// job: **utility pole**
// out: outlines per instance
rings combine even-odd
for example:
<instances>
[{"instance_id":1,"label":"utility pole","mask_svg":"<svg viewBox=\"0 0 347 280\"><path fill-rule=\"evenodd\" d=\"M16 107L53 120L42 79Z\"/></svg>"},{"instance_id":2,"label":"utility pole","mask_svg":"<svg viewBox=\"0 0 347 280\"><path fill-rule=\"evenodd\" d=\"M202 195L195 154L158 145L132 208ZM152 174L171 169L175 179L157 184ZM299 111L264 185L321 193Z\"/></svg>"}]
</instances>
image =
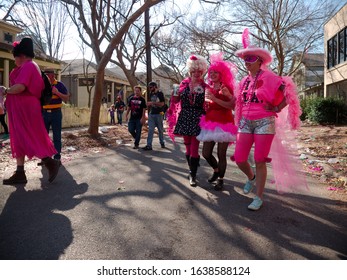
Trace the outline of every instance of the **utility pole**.
<instances>
[{"instance_id":1,"label":"utility pole","mask_svg":"<svg viewBox=\"0 0 347 280\"><path fill-rule=\"evenodd\" d=\"M148 83L152 81L152 75L151 56L151 51L150 32L149 13L149 7L145 12L145 32L146 50L146 63L147 77L147 81L146 85L147 89L147 102L149 97L148 90Z\"/></svg>"}]
</instances>

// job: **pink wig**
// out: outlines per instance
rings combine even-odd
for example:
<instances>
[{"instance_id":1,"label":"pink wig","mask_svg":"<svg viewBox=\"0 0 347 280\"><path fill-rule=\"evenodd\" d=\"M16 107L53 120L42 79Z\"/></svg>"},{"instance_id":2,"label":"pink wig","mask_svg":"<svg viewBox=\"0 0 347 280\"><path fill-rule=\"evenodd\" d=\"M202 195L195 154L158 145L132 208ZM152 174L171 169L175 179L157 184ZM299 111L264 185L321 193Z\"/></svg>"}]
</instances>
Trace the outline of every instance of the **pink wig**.
<instances>
[{"instance_id":1,"label":"pink wig","mask_svg":"<svg viewBox=\"0 0 347 280\"><path fill-rule=\"evenodd\" d=\"M220 52L210 56L211 65L210 66L208 70L208 84L211 85L212 83L210 79L210 72L213 71L220 73L221 83L234 93L236 88L235 85L235 80L234 71L236 71L236 67L231 62L225 61L223 59L223 54L224 53Z\"/></svg>"}]
</instances>

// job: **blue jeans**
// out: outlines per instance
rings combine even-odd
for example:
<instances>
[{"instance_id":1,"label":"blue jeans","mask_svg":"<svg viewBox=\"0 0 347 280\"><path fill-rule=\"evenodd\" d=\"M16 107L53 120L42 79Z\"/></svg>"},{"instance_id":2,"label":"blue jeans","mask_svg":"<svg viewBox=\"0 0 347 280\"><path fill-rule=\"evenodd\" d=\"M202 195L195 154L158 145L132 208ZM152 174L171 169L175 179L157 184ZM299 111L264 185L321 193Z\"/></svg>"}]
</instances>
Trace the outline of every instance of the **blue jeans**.
<instances>
[{"instance_id":1,"label":"blue jeans","mask_svg":"<svg viewBox=\"0 0 347 280\"><path fill-rule=\"evenodd\" d=\"M117 109L117 116L118 124L122 124L122 121L123 111L118 111Z\"/></svg>"},{"instance_id":2,"label":"blue jeans","mask_svg":"<svg viewBox=\"0 0 347 280\"><path fill-rule=\"evenodd\" d=\"M157 127L159 136L159 141L161 145L164 145L165 144L163 134L163 115L161 114L149 114L148 117L148 129L147 146L152 147L153 138L155 127Z\"/></svg>"},{"instance_id":3,"label":"blue jeans","mask_svg":"<svg viewBox=\"0 0 347 280\"><path fill-rule=\"evenodd\" d=\"M138 146L141 138L141 134L142 128L141 120L139 119L132 120L130 119L128 123L128 130L134 139L135 140L134 143L135 146Z\"/></svg>"},{"instance_id":4,"label":"blue jeans","mask_svg":"<svg viewBox=\"0 0 347 280\"><path fill-rule=\"evenodd\" d=\"M54 155L54 159L61 159L61 154L62 144L61 140L62 122L62 111L60 110L52 110L52 112L47 112L43 109L43 118L47 132L48 134L51 126L52 129L54 146L57 151L57 155Z\"/></svg>"}]
</instances>

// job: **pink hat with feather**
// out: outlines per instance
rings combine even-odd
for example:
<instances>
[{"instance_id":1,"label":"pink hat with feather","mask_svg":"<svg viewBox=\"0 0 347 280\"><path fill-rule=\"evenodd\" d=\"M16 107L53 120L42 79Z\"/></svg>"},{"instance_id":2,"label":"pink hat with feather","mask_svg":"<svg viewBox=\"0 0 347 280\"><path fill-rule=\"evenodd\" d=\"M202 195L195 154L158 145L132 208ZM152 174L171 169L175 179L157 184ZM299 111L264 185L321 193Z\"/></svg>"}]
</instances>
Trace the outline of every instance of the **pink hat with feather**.
<instances>
[{"instance_id":1,"label":"pink hat with feather","mask_svg":"<svg viewBox=\"0 0 347 280\"><path fill-rule=\"evenodd\" d=\"M245 57L255 55L253 56L258 56L262 61L264 66L265 66L269 65L272 61L272 56L270 52L262 48L251 46L250 47L249 32L247 27L243 32L242 35L242 40L243 46L244 48L239 50L235 52L235 56L236 55L242 59L245 59Z\"/></svg>"}]
</instances>

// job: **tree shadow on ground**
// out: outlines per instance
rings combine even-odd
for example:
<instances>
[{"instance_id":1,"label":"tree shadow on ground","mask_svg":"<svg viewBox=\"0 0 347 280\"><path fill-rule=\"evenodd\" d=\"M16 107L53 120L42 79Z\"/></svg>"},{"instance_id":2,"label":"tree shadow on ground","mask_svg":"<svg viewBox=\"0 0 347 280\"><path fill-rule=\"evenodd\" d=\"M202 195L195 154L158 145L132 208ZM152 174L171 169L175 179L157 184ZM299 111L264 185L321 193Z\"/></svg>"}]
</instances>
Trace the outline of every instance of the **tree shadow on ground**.
<instances>
[{"instance_id":1,"label":"tree shadow on ground","mask_svg":"<svg viewBox=\"0 0 347 280\"><path fill-rule=\"evenodd\" d=\"M140 174L150 183L141 189L141 183L127 187L123 191L84 197L97 205L109 211L109 215L116 215L114 222L120 227L121 215L126 215L128 219L141 225L145 233L140 233L147 237L137 241L139 246L148 250L137 251L137 246L129 242L129 236L117 236L117 242L122 245L123 254L128 259L235 259L243 258L250 259L347 259L347 242L345 213L337 214L334 207L335 202L325 198L313 196L308 193L299 193L280 195L273 189L267 189L263 208L257 212L248 211L247 206L252 200L252 195L246 196L242 194L244 176L239 175L232 179L225 179L225 190L217 193L207 182L203 182L203 177L208 177L207 166L202 162L199 172L200 183L197 188L190 187L186 178L188 168L184 158L184 153L178 144L164 150L158 149L148 152L122 148L116 149L117 154L127 161L135 162L131 167L116 169L107 180L112 181L112 176L116 177L120 175L124 178L136 177ZM154 209L146 208L137 202L149 199L158 201ZM187 245L187 239L194 249L190 255ZM230 177L230 170L234 168L230 166L226 178ZM113 164L111 159L103 163ZM160 212L159 205L165 207ZM124 201L128 202L127 206L123 205ZM180 199L169 201L175 197ZM106 258L111 257L105 253ZM94 162L99 162L101 157ZM200 217L197 222L195 217ZM325 250L324 254L319 253Z\"/></svg>"}]
</instances>

